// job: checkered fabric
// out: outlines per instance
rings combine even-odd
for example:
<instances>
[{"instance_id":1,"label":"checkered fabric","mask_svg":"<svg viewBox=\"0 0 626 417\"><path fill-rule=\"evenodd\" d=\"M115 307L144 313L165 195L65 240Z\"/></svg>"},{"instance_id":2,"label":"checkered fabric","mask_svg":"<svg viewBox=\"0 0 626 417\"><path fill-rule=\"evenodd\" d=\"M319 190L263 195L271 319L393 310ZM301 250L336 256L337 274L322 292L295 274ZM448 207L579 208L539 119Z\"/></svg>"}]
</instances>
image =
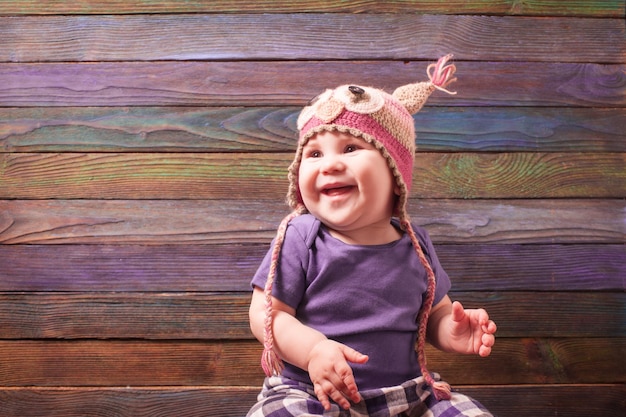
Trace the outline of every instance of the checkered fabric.
<instances>
[{"instance_id":1,"label":"checkered fabric","mask_svg":"<svg viewBox=\"0 0 626 417\"><path fill-rule=\"evenodd\" d=\"M311 385L298 382L279 376L266 378L262 392L258 396L258 402L249 412L247 417L313 417L317 416L330 417L486 417L494 417L480 403L473 399L457 392L452 392L451 399L438 401L434 398L430 386L421 377L408 381L401 385L387 388L377 389L361 392L363 400L348 410L344 410L332 402L331 410L325 411L315 395ZM439 375L433 374L435 380L440 380Z\"/></svg>"}]
</instances>

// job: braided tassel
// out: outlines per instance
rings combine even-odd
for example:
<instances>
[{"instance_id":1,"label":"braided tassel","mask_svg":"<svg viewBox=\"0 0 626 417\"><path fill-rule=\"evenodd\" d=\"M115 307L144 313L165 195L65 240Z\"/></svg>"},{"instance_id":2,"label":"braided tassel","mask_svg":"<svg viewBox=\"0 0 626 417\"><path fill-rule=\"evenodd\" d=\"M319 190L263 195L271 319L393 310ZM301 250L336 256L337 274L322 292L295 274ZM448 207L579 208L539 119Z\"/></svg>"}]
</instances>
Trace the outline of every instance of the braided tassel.
<instances>
[{"instance_id":1,"label":"braided tassel","mask_svg":"<svg viewBox=\"0 0 626 417\"><path fill-rule=\"evenodd\" d=\"M428 76L433 86L439 90L454 95L458 93L452 92L446 89L446 87L458 79L452 75L456 72L456 68L454 64L446 65L448 61L452 58L453 54L449 54L437 60L439 61L434 64L430 64L427 69Z\"/></svg>"},{"instance_id":2,"label":"braided tassel","mask_svg":"<svg viewBox=\"0 0 626 417\"><path fill-rule=\"evenodd\" d=\"M273 325L273 320L272 291L281 250L284 240L288 224L291 220L304 212L304 206L299 206L282 220L278 228L275 242L272 250L270 266L267 279L264 290L265 300L264 340L264 348L261 359L261 365L264 371L267 376L278 375L284 370L284 363L274 348Z\"/></svg>"},{"instance_id":3,"label":"braided tassel","mask_svg":"<svg viewBox=\"0 0 626 417\"><path fill-rule=\"evenodd\" d=\"M431 374L427 368L427 362L425 352L426 335L428 320L432 307L434 301L436 280L434 273L421 247L413 229L407 217L403 216L401 223L402 228L408 233L420 262L427 272L428 284L426 297L424 301L418 317L418 339L416 349L421 372L426 382L432 387L434 396L438 400L447 399L451 399L451 389L450 385L443 381L435 381Z\"/></svg>"}]
</instances>

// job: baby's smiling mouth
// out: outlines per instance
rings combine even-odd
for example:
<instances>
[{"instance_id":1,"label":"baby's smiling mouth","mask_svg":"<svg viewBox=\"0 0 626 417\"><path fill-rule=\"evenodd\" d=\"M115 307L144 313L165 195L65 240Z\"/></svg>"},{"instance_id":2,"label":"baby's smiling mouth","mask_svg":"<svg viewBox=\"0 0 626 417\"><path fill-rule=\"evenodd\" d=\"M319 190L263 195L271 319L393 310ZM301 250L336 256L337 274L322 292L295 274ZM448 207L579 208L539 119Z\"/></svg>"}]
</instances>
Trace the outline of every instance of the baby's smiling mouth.
<instances>
[{"instance_id":1,"label":"baby's smiling mouth","mask_svg":"<svg viewBox=\"0 0 626 417\"><path fill-rule=\"evenodd\" d=\"M322 194L329 196L335 196L344 194L348 192L353 189L354 186L350 185L335 184L337 185L332 185L324 187L321 191Z\"/></svg>"}]
</instances>

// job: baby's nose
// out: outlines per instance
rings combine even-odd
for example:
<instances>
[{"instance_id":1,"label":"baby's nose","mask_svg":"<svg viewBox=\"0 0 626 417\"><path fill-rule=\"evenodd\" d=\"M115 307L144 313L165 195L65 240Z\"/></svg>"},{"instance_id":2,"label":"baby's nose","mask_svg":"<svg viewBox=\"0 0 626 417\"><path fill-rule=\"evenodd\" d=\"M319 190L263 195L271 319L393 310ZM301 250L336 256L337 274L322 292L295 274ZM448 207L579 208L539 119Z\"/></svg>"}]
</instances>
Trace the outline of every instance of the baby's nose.
<instances>
[{"instance_id":1,"label":"baby's nose","mask_svg":"<svg viewBox=\"0 0 626 417\"><path fill-rule=\"evenodd\" d=\"M321 165L321 171L324 173L329 173L343 170L345 167L344 163L343 163L341 155L335 154L324 155L323 162Z\"/></svg>"}]
</instances>

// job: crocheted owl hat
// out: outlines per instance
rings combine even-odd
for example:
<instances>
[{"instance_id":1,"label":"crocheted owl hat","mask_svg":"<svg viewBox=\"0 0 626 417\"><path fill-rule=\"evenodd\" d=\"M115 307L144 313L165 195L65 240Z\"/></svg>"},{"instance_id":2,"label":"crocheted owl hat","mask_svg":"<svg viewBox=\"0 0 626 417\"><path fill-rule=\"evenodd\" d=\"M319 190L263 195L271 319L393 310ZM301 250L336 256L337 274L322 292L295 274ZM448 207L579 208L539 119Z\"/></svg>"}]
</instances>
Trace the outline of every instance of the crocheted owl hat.
<instances>
[{"instance_id":1,"label":"crocheted owl hat","mask_svg":"<svg viewBox=\"0 0 626 417\"><path fill-rule=\"evenodd\" d=\"M332 90L326 90L302 110L298 119L299 141L294 160L289 168L289 185L287 201L293 211L283 219L278 229L271 257L270 267L265 287L265 311L264 348L261 363L266 375L280 374L284 365L274 349L272 324L272 290L275 279L278 262L288 223L294 218L307 212L298 188L298 175L303 149L310 138L321 131L337 131L347 133L362 139L376 147L387 161L400 192L393 214L398 217L401 227L410 238L420 261L426 271L428 279L427 293L418 316L418 339L416 345L418 360L425 381L433 387L434 394L438 399L450 397L450 387L445 382L435 382L427 369L424 351L427 324L435 294L435 276L413 230L406 207L411 186L415 148L415 135L413 115L419 111L433 92L439 90L453 94L445 88L457 79L452 77L456 70L454 64L446 65L453 55L446 55L435 64L428 65L427 72L430 81L405 85L398 88L391 94L375 88L352 85L345 85Z\"/></svg>"}]
</instances>

